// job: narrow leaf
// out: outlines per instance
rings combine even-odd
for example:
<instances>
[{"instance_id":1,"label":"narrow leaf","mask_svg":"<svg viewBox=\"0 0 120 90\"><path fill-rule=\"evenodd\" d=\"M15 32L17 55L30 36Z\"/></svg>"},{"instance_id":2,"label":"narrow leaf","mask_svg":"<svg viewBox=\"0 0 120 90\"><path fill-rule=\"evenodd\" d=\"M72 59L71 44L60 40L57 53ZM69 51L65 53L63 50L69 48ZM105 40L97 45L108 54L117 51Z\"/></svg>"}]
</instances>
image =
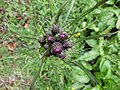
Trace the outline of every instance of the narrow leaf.
<instances>
[{"instance_id":1,"label":"narrow leaf","mask_svg":"<svg viewBox=\"0 0 120 90\"><path fill-rule=\"evenodd\" d=\"M91 80L92 81L96 84L100 84L99 83L95 77L91 74L89 70L84 67L81 63L73 62L71 63L76 66L77 66L83 70L88 76Z\"/></svg>"},{"instance_id":2,"label":"narrow leaf","mask_svg":"<svg viewBox=\"0 0 120 90\"><path fill-rule=\"evenodd\" d=\"M61 8L59 10L55 18L55 25L57 23L59 18L62 13L64 8L69 1L68 1L66 2L65 2Z\"/></svg>"},{"instance_id":3,"label":"narrow leaf","mask_svg":"<svg viewBox=\"0 0 120 90\"><path fill-rule=\"evenodd\" d=\"M99 2L93 7L84 12L73 20L67 27L71 26L77 22L84 17L95 9L99 6L109 0L103 0Z\"/></svg>"}]
</instances>

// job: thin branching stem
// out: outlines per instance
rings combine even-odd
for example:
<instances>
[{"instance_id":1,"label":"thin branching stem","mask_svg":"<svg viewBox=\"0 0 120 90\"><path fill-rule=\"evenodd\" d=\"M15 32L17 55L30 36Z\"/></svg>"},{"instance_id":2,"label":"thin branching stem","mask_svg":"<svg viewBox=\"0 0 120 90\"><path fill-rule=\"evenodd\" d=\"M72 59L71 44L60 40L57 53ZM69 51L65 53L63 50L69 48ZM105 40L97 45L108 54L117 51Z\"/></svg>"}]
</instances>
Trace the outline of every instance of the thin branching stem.
<instances>
[{"instance_id":1,"label":"thin branching stem","mask_svg":"<svg viewBox=\"0 0 120 90\"><path fill-rule=\"evenodd\" d=\"M72 0L70 7L66 16L65 21L67 20L69 16L71 11L72 11L72 9L75 3L75 0Z\"/></svg>"},{"instance_id":2,"label":"thin branching stem","mask_svg":"<svg viewBox=\"0 0 120 90\"><path fill-rule=\"evenodd\" d=\"M68 0L68 1L63 4L63 5L59 10L55 18L55 20L54 24L57 24L58 20L60 16L63 12L63 10L68 2L70 1Z\"/></svg>"},{"instance_id":3,"label":"thin branching stem","mask_svg":"<svg viewBox=\"0 0 120 90\"><path fill-rule=\"evenodd\" d=\"M10 32L16 35L29 39L38 40L38 38L37 37L33 37L24 35L17 32L15 32L11 30Z\"/></svg>"},{"instance_id":4,"label":"thin branching stem","mask_svg":"<svg viewBox=\"0 0 120 90\"><path fill-rule=\"evenodd\" d=\"M89 70L84 67L79 61L79 63L75 61L74 62L72 61L68 62L64 60L63 61L63 62L71 66L77 66L84 71L91 80L93 83L98 84L99 84L99 83L95 77L91 74Z\"/></svg>"},{"instance_id":5,"label":"thin branching stem","mask_svg":"<svg viewBox=\"0 0 120 90\"><path fill-rule=\"evenodd\" d=\"M76 23L81 19L91 12L99 6L109 0L103 0L99 2L93 7L84 12L73 20L71 23L64 27L67 28L71 26Z\"/></svg>"},{"instance_id":6,"label":"thin branching stem","mask_svg":"<svg viewBox=\"0 0 120 90\"><path fill-rule=\"evenodd\" d=\"M32 90L35 83L39 75L41 77L42 68L46 60L45 61L46 57L45 56L48 51L49 50L45 51L42 57L41 58L41 63L39 64L39 68L37 73L33 79L31 85L30 86L30 90Z\"/></svg>"},{"instance_id":7,"label":"thin branching stem","mask_svg":"<svg viewBox=\"0 0 120 90\"><path fill-rule=\"evenodd\" d=\"M39 66L38 72L37 73L32 81L32 83L30 87L30 90L32 90L35 83L37 79L40 74L41 71L45 61L43 57L42 60Z\"/></svg>"},{"instance_id":8,"label":"thin branching stem","mask_svg":"<svg viewBox=\"0 0 120 90\"><path fill-rule=\"evenodd\" d=\"M80 41L91 39L94 39L102 37L105 37L114 35L118 33L118 31L115 32L106 34L96 35L92 36L84 37L79 38L79 42ZM77 40L77 42L78 42L78 41Z\"/></svg>"},{"instance_id":9,"label":"thin branching stem","mask_svg":"<svg viewBox=\"0 0 120 90\"><path fill-rule=\"evenodd\" d=\"M71 62L74 66L78 66L80 68L86 73L93 83L98 84L99 84L99 83L95 77L91 74L89 70L84 67L81 63L75 62Z\"/></svg>"}]
</instances>

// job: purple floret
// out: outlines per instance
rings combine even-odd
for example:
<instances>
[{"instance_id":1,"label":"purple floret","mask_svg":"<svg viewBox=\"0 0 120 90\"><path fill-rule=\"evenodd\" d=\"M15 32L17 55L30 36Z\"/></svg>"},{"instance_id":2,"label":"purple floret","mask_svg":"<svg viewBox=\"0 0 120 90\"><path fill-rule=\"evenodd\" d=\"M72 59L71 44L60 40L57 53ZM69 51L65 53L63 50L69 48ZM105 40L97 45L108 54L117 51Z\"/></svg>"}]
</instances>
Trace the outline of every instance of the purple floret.
<instances>
[{"instance_id":1,"label":"purple floret","mask_svg":"<svg viewBox=\"0 0 120 90\"><path fill-rule=\"evenodd\" d=\"M55 38L51 36L48 36L47 40L50 42L55 42Z\"/></svg>"},{"instance_id":2,"label":"purple floret","mask_svg":"<svg viewBox=\"0 0 120 90\"><path fill-rule=\"evenodd\" d=\"M58 54L62 52L63 48L62 44L59 42L54 42L52 46L52 49L51 50L56 54Z\"/></svg>"}]
</instances>

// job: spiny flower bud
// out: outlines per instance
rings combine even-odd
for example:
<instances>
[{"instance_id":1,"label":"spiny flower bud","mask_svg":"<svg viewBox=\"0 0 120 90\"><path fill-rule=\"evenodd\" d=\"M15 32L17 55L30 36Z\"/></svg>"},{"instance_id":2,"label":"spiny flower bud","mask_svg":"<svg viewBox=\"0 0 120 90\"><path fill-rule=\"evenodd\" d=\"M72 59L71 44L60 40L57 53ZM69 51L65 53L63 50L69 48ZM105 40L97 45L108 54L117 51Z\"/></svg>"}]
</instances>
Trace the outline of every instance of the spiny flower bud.
<instances>
[{"instance_id":1,"label":"spiny flower bud","mask_svg":"<svg viewBox=\"0 0 120 90\"><path fill-rule=\"evenodd\" d=\"M73 45L71 41L66 41L63 45L63 46L65 49L72 48Z\"/></svg>"},{"instance_id":2,"label":"spiny flower bud","mask_svg":"<svg viewBox=\"0 0 120 90\"><path fill-rule=\"evenodd\" d=\"M51 29L52 34L55 34L53 35L60 33L60 29L58 25L53 25Z\"/></svg>"},{"instance_id":3,"label":"spiny flower bud","mask_svg":"<svg viewBox=\"0 0 120 90\"><path fill-rule=\"evenodd\" d=\"M64 40L68 38L68 34L65 32L61 33L57 36L62 40Z\"/></svg>"},{"instance_id":4,"label":"spiny flower bud","mask_svg":"<svg viewBox=\"0 0 120 90\"><path fill-rule=\"evenodd\" d=\"M67 56L66 55L65 51L63 51L59 54L57 54L57 58L58 57L62 59L63 59Z\"/></svg>"},{"instance_id":5,"label":"spiny flower bud","mask_svg":"<svg viewBox=\"0 0 120 90\"><path fill-rule=\"evenodd\" d=\"M40 37L38 41L42 46L46 43L46 37L42 36L44 37Z\"/></svg>"},{"instance_id":6,"label":"spiny flower bud","mask_svg":"<svg viewBox=\"0 0 120 90\"><path fill-rule=\"evenodd\" d=\"M62 52L63 48L62 44L59 42L54 42L52 45L52 49L51 49L53 53L58 54L60 54Z\"/></svg>"},{"instance_id":7,"label":"spiny flower bud","mask_svg":"<svg viewBox=\"0 0 120 90\"><path fill-rule=\"evenodd\" d=\"M51 36L48 36L47 38L48 42L55 42L55 38Z\"/></svg>"},{"instance_id":8,"label":"spiny flower bud","mask_svg":"<svg viewBox=\"0 0 120 90\"><path fill-rule=\"evenodd\" d=\"M66 39L68 38L68 34L64 32L65 33L61 33L59 36L61 37L59 38Z\"/></svg>"},{"instance_id":9,"label":"spiny flower bud","mask_svg":"<svg viewBox=\"0 0 120 90\"><path fill-rule=\"evenodd\" d=\"M46 34L44 35L48 36L52 36L52 32L50 31L44 33Z\"/></svg>"}]
</instances>

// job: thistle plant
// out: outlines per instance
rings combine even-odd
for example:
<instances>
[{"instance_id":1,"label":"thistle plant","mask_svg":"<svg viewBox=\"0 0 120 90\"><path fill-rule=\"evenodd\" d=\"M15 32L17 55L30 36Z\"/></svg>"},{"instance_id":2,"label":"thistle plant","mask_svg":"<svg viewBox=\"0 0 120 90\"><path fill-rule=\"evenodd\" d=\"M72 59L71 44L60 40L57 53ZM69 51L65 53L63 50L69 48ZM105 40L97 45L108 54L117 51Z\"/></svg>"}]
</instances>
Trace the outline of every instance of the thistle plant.
<instances>
[{"instance_id":1,"label":"thistle plant","mask_svg":"<svg viewBox=\"0 0 120 90\"><path fill-rule=\"evenodd\" d=\"M66 52L74 46L74 44L72 43L76 43L80 41L81 41L94 38L104 37L113 35L117 33L118 32L114 32L112 33L99 35L86 37L79 38L79 40L77 40L77 42L74 42L72 40L73 36L75 33L76 32L74 28L73 27L75 24L87 15L94 10L99 6L106 2L108 0L101 0L101 1L96 4L96 5L89 9L83 12L78 16L75 18L69 23L65 24L64 28L63 26L62 28L59 23L59 18L60 16L64 11L65 6L69 3L71 2L69 1L68 1L64 4L63 5L59 10L56 16L55 17L53 22L51 26L46 28L49 30L45 31L44 28L44 24L43 27L44 34L38 38L34 37L26 36L16 32L10 31L13 33L29 39L32 39L37 40L40 45L41 48L44 48L44 52L42 54L40 53L42 55L40 59L39 69L38 69L37 73L33 79L30 88L30 90L32 90L37 79L39 76L41 79L42 68L44 65L46 61L46 59L51 57L52 56L61 59L63 62L71 67L72 66L76 66L83 70L88 76L90 78L94 85L99 84L98 80L91 74L89 70L84 67L80 61L70 60L66 60L67 55L68 56ZM71 10L71 7L65 19L65 23L66 22ZM36 21L35 21L34 26L35 26L37 30L38 28ZM72 6L71 6L72 8L75 1L75 0L72 0ZM67 29L71 30L71 33L69 33L68 34ZM75 36L78 37L80 36L80 33L79 33ZM33 6L33 11L35 11L34 7ZM36 19L34 17L33 20L35 20Z\"/></svg>"},{"instance_id":2,"label":"thistle plant","mask_svg":"<svg viewBox=\"0 0 120 90\"><path fill-rule=\"evenodd\" d=\"M90 71L85 68L80 62L70 61L69 62L63 59L67 58L66 57L66 51L70 49L70 47L71 49L73 45L70 39L71 39L72 35L76 32L75 31L74 29L70 37L69 36L69 35L66 31L65 33L65 29L72 26L73 25L85 16L91 12L99 6L107 1L108 0L103 0L99 2L95 5L95 6L84 12L79 16L74 19L71 23L64 27L64 31L58 24L59 22L59 18L63 11L63 9L68 2L65 3L59 10L56 16L55 21L51 27L47 32L44 32L44 35L41 36L38 41L39 41L39 42L42 48L43 47L45 51L45 53L43 55L41 64L40 65L38 72L33 80L33 81L30 87L30 90L32 90L33 87L36 81L37 77L38 77L40 72L41 72L41 67L43 64L45 60L44 59L48 58L53 55L54 56L59 58L63 60L63 62L71 66L77 66L83 70L88 76L94 84L99 84L97 80L90 72ZM87 38L83 38L83 40L85 39Z\"/></svg>"},{"instance_id":3,"label":"thistle plant","mask_svg":"<svg viewBox=\"0 0 120 90\"><path fill-rule=\"evenodd\" d=\"M16 9L10 7L7 12L11 12L10 9L18 13L17 16L15 12L12 16L7 13L6 14L9 19L8 24L9 29L8 32L13 32L9 34L12 34L13 34L18 43L18 48L20 45L20 49L15 49L19 51L15 55L21 55L19 56L26 60L21 60L20 62L26 62L22 64L20 63L20 70L26 72L28 77L30 72L33 76L33 80L30 79L29 86L27 83L28 90L45 90L43 89L52 90L64 90L85 89L90 88L95 89L98 85L98 89L102 89L101 87L105 88L107 87L112 88L108 86L114 83L115 87L117 83L117 75L119 76L117 70L114 69L118 68L118 60L116 59L113 61L111 61L119 55L118 51L119 43L117 43L117 35L119 36L120 32L118 30L120 25L119 24L120 21L118 17L116 28L115 25L119 12L120 14L118 7L116 7L116 3L119 4L119 0L114 0L109 2L108 0L87 0L89 1L81 0L67 0L60 9L59 7L64 1L49 0L47 1L35 0L24 0L24 2L30 1L26 7L23 3L24 8L19 11ZM115 72L116 76L111 79L112 71L111 66L116 63L113 70ZM7 7L9 3L5 3L2 7ZM109 5L112 8L108 8L109 3L114 3ZM24 12L25 7L28 11ZM8 34L4 36L5 40L7 35L10 36ZM12 60L17 59L17 56ZM102 8L98 6L103 5ZM14 1L13 5L17 2ZM1 50L4 52L4 49ZM11 6L11 2L9 5ZM19 2L21 8L21 4ZM115 10L113 9L118 8ZM12 41L12 39L9 40ZM6 55L6 57L9 59ZM119 39L120 41L120 36ZM104 73L104 78L103 76ZM110 78L110 83L109 81Z\"/></svg>"}]
</instances>

